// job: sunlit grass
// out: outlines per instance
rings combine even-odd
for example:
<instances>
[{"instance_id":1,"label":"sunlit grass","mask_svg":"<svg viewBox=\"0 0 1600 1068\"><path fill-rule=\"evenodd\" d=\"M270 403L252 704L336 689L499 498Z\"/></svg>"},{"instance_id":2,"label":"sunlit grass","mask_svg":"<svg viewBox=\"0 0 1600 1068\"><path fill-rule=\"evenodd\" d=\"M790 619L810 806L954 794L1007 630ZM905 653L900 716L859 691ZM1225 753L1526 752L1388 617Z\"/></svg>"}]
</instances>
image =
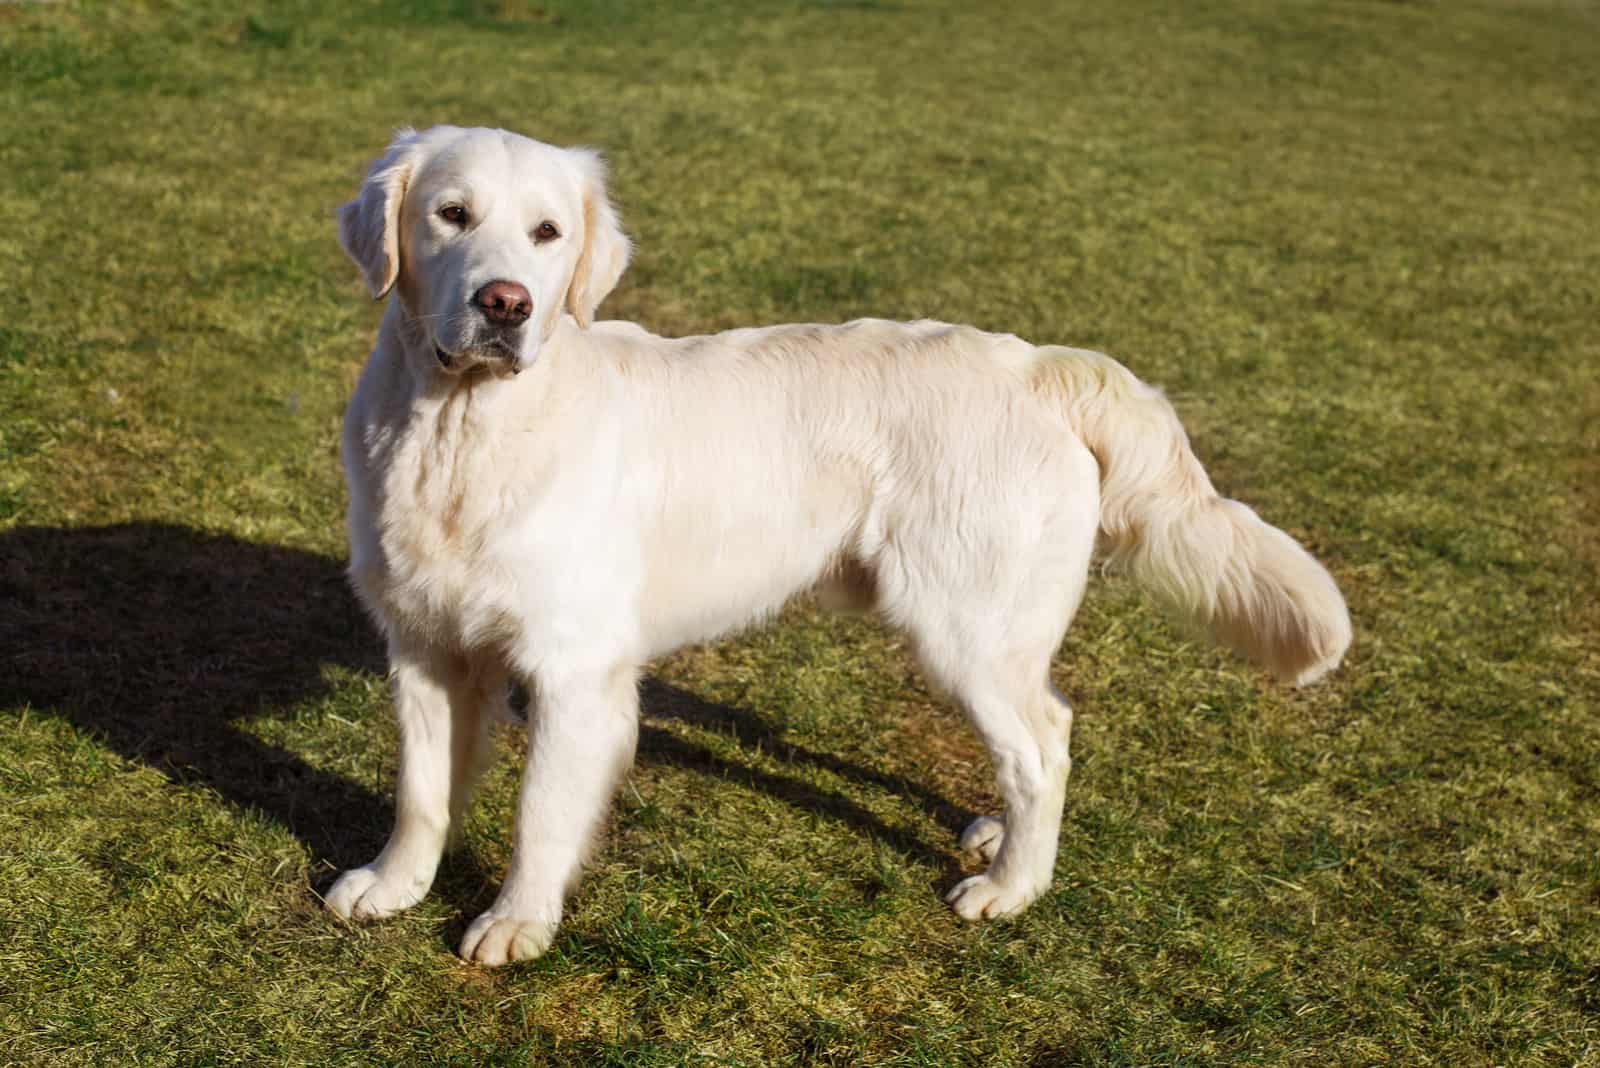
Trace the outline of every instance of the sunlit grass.
<instances>
[{"instance_id":1,"label":"sunlit grass","mask_svg":"<svg viewBox=\"0 0 1600 1068\"><path fill-rule=\"evenodd\" d=\"M1600 578L1600 341L1600 79L1593 8L1573 3L1120 4L447 2L233 4L0 3L0 931L0 1063L1018 1064L1577 1064L1600 1058ZM776 627L654 665L638 762L557 944L543 960L490 973L460 965L450 951L504 870L517 761L500 762L428 902L386 925L344 929L317 902L337 866L365 861L386 832L395 747L376 640L345 592L337 422L378 315L333 240L332 214L395 125L489 124L606 150L637 260L603 312L673 334L777 320L930 316L1110 351L1172 395L1216 481L1313 546L1346 589L1358 629L1351 661L1322 687L1292 693L1176 632L1123 582L1098 582L1061 652L1055 678L1079 710L1065 832L1053 891L1015 922L968 929L938 903L964 862L953 849L962 818L996 804L982 752L875 623L795 608Z\"/></svg>"}]
</instances>

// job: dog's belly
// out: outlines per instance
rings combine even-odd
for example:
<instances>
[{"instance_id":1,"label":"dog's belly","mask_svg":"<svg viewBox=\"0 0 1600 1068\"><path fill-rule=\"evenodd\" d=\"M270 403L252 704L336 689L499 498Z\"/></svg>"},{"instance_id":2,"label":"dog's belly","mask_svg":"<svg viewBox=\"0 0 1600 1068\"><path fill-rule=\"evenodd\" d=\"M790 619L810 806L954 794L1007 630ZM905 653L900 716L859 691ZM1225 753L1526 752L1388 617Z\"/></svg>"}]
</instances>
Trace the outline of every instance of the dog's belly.
<instances>
[{"instance_id":1,"label":"dog's belly","mask_svg":"<svg viewBox=\"0 0 1600 1068\"><path fill-rule=\"evenodd\" d=\"M639 606L640 636L644 644L646 658L662 655L684 645L721 636L770 618L795 594L813 585L826 567L830 554L811 544L768 544L757 550L698 560L699 566L681 564L658 569L644 587Z\"/></svg>"},{"instance_id":2,"label":"dog's belly","mask_svg":"<svg viewBox=\"0 0 1600 1068\"><path fill-rule=\"evenodd\" d=\"M685 644L710 639L765 620L780 610L791 597L814 586L856 550L868 505L862 480L814 470L810 478L769 479L762 487L721 484L716 492L697 499L678 499L644 540L644 577L637 606L641 638L652 658Z\"/></svg>"}]
</instances>

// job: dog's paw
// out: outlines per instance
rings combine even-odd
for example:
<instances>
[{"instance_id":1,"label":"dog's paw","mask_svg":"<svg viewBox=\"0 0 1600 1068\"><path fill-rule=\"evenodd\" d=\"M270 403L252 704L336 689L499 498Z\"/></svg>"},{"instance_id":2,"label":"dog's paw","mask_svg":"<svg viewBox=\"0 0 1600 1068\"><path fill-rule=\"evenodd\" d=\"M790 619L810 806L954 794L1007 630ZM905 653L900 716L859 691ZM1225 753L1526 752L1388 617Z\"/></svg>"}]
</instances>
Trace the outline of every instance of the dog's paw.
<instances>
[{"instance_id":1,"label":"dog's paw","mask_svg":"<svg viewBox=\"0 0 1600 1068\"><path fill-rule=\"evenodd\" d=\"M335 883L325 898L326 906L344 920L380 919L415 905L427 893L428 883L418 880L396 880L383 878L372 865L346 871Z\"/></svg>"},{"instance_id":2,"label":"dog's paw","mask_svg":"<svg viewBox=\"0 0 1600 1068\"><path fill-rule=\"evenodd\" d=\"M552 944L559 922L499 915L492 908L475 919L469 927L460 945L459 954L464 960L488 966L496 966L515 961L533 959L543 954Z\"/></svg>"},{"instance_id":3,"label":"dog's paw","mask_svg":"<svg viewBox=\"0 0 1600 1068\"><path fill-rule=\"evenodd\" d=\"M967 852L977 852L988 864L993 862L1004 840L1005 826L1001 820L987 816L979 816L971 822L960 836L959 845L961 850Z\"/></svg>"},{"instance_id":4,"label":"dog's paw","mask_svg":"<svg viewBox=\"0 0 1600 1068\"><path fill-rule=\"evenodd\" d=\"M970 921L993 919L1020 912L1038 896L1040 890L1026 885L1007 885L996 880L986 873L965 879L956 885L946 896L945 900L961 918Z\"/></svg>"}]
</instances>

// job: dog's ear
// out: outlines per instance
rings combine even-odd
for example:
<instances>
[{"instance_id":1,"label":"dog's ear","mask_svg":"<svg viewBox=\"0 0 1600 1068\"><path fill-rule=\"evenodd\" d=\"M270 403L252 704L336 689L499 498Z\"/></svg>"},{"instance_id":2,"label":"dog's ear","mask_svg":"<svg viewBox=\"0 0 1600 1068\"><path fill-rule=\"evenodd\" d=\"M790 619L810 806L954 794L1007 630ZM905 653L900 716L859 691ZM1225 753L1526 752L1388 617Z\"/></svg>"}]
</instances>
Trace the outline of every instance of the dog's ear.
<instances>
[{"instance_id":1,"label":"dog's ear","mask_svg":"<svg viewBox=\"0 0 1600 1068\"><path fill-rule=\"evenodd\" d=\"M373 163L357 197L344 205L338 211L339 240L344 250L361 269L374 299L381 300L394 285L399 273L399 220L400 208L416 162L419 137L413 129L403 128L398 131L383 157Z\"/></svg>"},{"instance_id":2,"label":"dog's ear","mask_svg":"<svg viewBox=\"0 0 1600 1068\"><path fill-rule=\"evenodd\" d=\"M627 265L631 249L630 242L621 229L617 215L607 197L605 164L597 152L582 148L567 150L578 171L583 205L583 246L567 292L566 307L582 329L591 326L596 308L615 286Z\"/></svg>"}]
</instances>

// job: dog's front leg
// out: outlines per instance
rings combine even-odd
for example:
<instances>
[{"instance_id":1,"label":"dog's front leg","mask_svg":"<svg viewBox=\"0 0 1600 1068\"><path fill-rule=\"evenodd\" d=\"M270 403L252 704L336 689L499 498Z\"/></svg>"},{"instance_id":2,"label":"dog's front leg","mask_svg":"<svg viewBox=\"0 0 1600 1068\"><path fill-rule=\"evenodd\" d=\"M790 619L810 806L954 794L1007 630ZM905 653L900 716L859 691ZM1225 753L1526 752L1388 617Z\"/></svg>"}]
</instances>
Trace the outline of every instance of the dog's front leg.
<instances>
[{"instance_id":1,"label":"dog's front leg","mask_svg":"<svg viewBox=\"0 0 1600 1068\"><path fill-rule=\"evenodd\" d=\"M368 865L345 872L327 894L326 905L344 919L379 919L418 903L431 887L446 841L454 803L459 808L470 785L472 766L480 761L486 733L482 693L473 684L462 658L395 640L389 644L394 706L401 736L393 831L381 854Z\"/></svg>"},{"instance_id":2,"label":"dog's front leg","mask_svg":"<svg viewBox=\"0 0 1600 1068\"><path fill-rule=\"evenodd\" d=\"M638 732L638 699L635 669L630 666L564 677L540 676L534 680L534 699L529 718L529 752L521 788L511 866L496 902L470 925L459 948L462 958L490 965L539 956L550 946L561 917L563 898L579 878L580 867L599 830L615 786L633 758Z\"/></svg>"}]
</instances>

